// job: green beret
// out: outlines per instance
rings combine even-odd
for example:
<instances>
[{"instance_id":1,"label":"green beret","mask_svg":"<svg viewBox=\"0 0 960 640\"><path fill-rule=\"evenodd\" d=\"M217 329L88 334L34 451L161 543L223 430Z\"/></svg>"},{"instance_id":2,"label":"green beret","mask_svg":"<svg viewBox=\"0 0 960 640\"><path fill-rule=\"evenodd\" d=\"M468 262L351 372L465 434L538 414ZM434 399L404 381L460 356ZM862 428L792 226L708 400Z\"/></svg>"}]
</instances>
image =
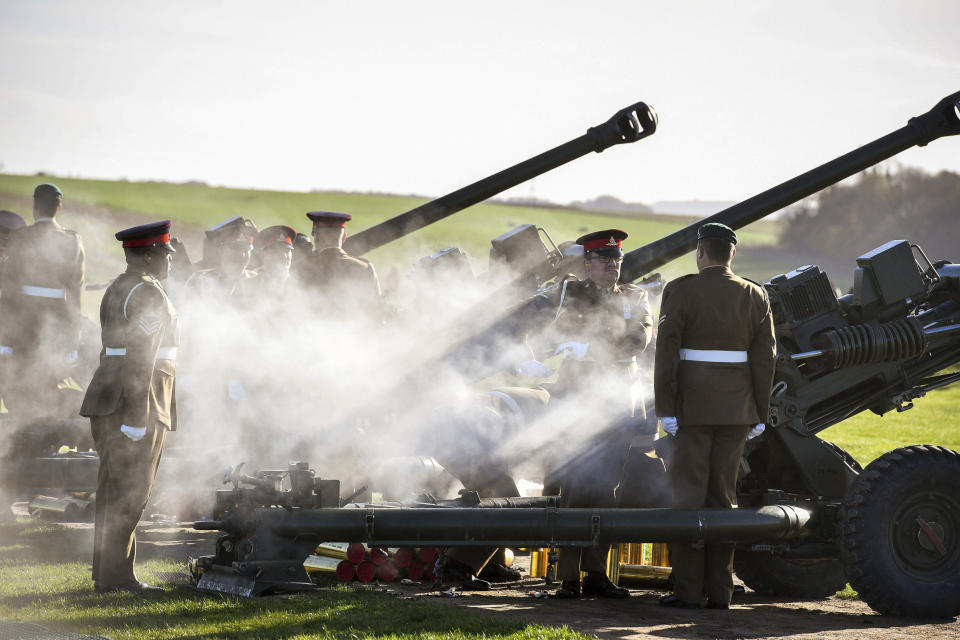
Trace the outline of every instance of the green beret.
<instances>
[{"instance_id":1,"label":"green beret","mask_svg":"<svg viewBox=\"0 0 960 640\"><path fill-rule=\"evenodd\" d=\"M34 191L34 197L55 197L62 198L62 192L58 186L52 183L44 183L37 186Z\"/></svg>"},{"instance_id":2,"label":"green beret","mask_svg":"<svg viewBox=\"0 0 960 640\"><path fill-rule=\"evenodd\" d=\"M731 228L723 224L714 222L710 222L699 227L698 232L698 239L713 238L721 238L735 245L738 243L737 235Z\"/></svg>"}]
</instances>

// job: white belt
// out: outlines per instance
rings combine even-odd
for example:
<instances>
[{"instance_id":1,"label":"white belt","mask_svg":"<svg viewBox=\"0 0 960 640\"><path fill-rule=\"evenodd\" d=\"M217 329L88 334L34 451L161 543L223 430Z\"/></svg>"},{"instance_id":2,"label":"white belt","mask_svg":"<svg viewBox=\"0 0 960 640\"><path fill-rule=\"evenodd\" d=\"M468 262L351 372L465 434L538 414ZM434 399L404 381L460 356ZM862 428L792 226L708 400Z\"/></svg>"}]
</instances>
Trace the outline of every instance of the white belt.
<instances>
[{"instance_id":1,"label":"white belt","mask_svg":"<svg viewBox=\"0 0 960 640\"><path fill-rule=\"evenodd\" d=\"M63 289L40 287L26 285L22 285L21 289L23 294L29 296L59 299L65 299L65 290Z\"/></svg>"},{"instance_id":2,"label":"white belt","mask_svg":"<svg viewBox=\"0 0 960 640\"><path fill-rule=\"evenodd\" d=\"M176 360L177 356L177 347L162 347L158 350L157 359L160 360Z\"/></svg>"},{"instance_id":3,"label":"white belt","mask_svg":"<svg viewBox=\"0 0 960 640\"><path fill-rule=\"evenodd\" d=\"M680 359L690 361L717 363L744 363L748 362L748 355L746 351L716 350L703 350L680 348Z\"/></svg>"},{"instance_id":4,"label":"white belt","mask_svg":"<svg viewBox=\"0 0 960 640\"><path fill-rule=\"evenodd\" d=\"M176 360L178 347L161 347L158 351L156 359L161 360ZM105 347L105 355L110 356L125 356L127 352L127 349L123 347L119 348Z\"/></svg>"}]
</instances>

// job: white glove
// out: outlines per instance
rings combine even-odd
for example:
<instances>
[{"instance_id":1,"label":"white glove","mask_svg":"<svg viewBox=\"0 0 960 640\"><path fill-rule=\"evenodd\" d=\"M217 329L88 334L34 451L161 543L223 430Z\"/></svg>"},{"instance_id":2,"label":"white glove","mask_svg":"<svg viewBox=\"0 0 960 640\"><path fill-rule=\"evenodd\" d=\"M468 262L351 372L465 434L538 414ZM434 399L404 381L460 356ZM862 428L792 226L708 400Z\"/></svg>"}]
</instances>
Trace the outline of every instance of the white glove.
<instances>
[{"instance_id":1,"label":"white glove","mask_svg":"<svg viewBox=\"0 0 960 640\"><path fill-rule=\"evenodd\" d=\"M74 350L65 355L64 360L66 364L75 364L78 360L78 350Z\"/></svg>"},{"instance_id":2,"label":"white glove","mask_svg":"<svg viewBox=\"0 0 960 640\"><path fill-rule=\"evenodd\" d=\"M554 372L536 360L531 360L522 361L515 369L517 374L537 378L545 378L550 376Z\"/></svg>"},{"instance_id":3,"label":"white glove","mask_svg":"<svg viewBox=\"0 0 960 640\"><path fill-rule=\"evenodd\" d=\"M228 380L228 394L231 400L238 402L244 399L246 395L245 389L242 383L236 379Z\"/></svg>"},{"instance_id":4,"label":"white glove","mask_svg":"<svg viewBox=\"0 0 960 640\"><path fill-rule=\"evenodd\" d=\"M13 354L13 350L11 346L0 345L0 356L6 356L11 355Z\"/></svg>"},{"instance_id":5,"label":"white glove","mask_svg":"<svg viewBox=\"0 0 960 640\"><path fill-rule=\"evenodd\" d=\"M676 436L678 429L678 425L676 417L661 417L660 419L663 430L667 433L672 436Z\"/></svg>"},{"instance_id":6,"label":"white glove","mask_svg":"<svg viewBox=\"0 0 960 640\"><path fill-rule=\"evenodd\" d=\"M748 434L747 437L748 440L760 435L764 432L765 428L765 423L759 423L751 429Z\"/></svg>"},{"instance_id":7,"label":"white glove","mask_svg":"<svg viewBox=\"0 0 960 640\"><path fill-rule=\"evenodd\" d=\"M582 360L586 355L589 347L589 343L582 343L574 341L567 341L556 348L554 356L563 352L564 359L571 356L577 360Z\"/></svg>"},{"instance_id":8,"label":"white glove","mask_svg":"<svg viewBox=\"0 0 960 640\"><path fill-rule=\"evenodd\" d=\"M146 428L144 427L138 428L125 425L121 425L121 432L127 437L133 441L138 441L143 438L146 434Z\"/></svg>"}]
</instances>

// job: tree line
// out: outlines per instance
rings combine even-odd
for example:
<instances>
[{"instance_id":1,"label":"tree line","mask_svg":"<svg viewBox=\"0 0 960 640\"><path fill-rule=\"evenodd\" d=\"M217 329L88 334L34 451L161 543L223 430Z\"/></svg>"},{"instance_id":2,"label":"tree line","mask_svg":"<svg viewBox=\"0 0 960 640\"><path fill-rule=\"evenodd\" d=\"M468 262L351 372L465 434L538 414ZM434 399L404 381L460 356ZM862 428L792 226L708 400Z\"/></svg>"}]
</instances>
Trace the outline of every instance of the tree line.
<instances>
[{"instance_id":1,"label":"tree line","mask_svg":"<svg viewBox=\"0 0 960 640\"><path fill-rule=\"evenodd\" d=\"M780 235L780 246L819 255L853 258L890 240L906 239L920 245L932 260L944 259L960 263L960 174L946 170L931 174L916 168L898 168L891 170L880 166L861 173L852 182L835 185L804 201L788 219Z\"/></svg>"}]
</instances>

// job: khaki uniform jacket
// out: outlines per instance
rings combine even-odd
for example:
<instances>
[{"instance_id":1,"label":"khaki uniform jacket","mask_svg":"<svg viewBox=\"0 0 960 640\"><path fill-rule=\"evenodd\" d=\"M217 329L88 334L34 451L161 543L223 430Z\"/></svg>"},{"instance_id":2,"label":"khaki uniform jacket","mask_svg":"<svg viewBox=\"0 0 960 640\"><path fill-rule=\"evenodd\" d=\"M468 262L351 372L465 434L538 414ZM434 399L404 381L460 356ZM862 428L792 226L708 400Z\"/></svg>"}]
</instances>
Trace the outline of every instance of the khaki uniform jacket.
<instances>
[{"instance_id":1,"label":"khaki uniform jacket","mask_svg":"<svg viewBox=\"0 0 960 640\"><path fill-rule=\"evenodd\" d=\"M139 428L159 425L171 431L176 429L175 383L176 361L169 350L179 346L179 317L160 282L152 276L130 269L112 282L105 292L100 310L103 349L100 364L88 388L79 414L88 417L117 416L123 425ZM106 349L126 348L125 355L107 355Z\"/></svg>"},{"instance_id":2,"label":"khaki uniform jacket","mask_svg":"<svg viewBox=\"0 0 960 640\"><path fill-rule=\"evenodd\" d=\"M381 292L380 283L374 266L368 261L352 257L339 247L329 247L313 253L308 264L306 289L319 295L320 308L326 315L341 316L355 312L374 314L373 318L380 315L381 309Z\"/></svg>"},{"instance_id":3,"label":"khaki uniform jacket","mask_svg":"<svg viewBox=\"0 0 960 640\"><path fill-rule=\"evenodd\" d=\"M219 268L213 268L197 271L190 275L185 284L186 295L212 303L227 302L244 305L250 302L255 298L252 285L255 272L246 269L237 279L227 278Z\"/></svg>"},{"instance_id":4,"label":"khaki uniform jacket","mask_svg":"<svg viewBox=\"0 0 960 640\"><path fill-rule=\"evenodd\" d=\"M775 369L776 348L773 321L768 296L760 285L736 276L725 266L706 267L701 273L682 277L668 283L663 292L658 327L655 361L655 407L659 417L676 417L680 425L718 425L767 423L770 391ZM748 363L721 363L681 360L680 348L703 350L746 351Z\"/></svg>"},{"instance_id":5,"label":"khaki uniform jacket","mask_svg":"<svg viewBox=\"0 0 960 640\"><path fill-rule=\"evenodd\" d=\"M75 231L64 229L53 219L39 221L32 225L14 230L9 234L0 279L3 303L0 309L0 344L11 347L15 356L30 356L22 352L44 347L65 353L78 347L80 328L81 296L85 273L85 255L81 240Z\"/></svg>"},{"instance_id":6,"label":"khaki uniform jacket","mask_svg":"<svg viewBox=\"0 0 960 640\"><path fill-rule=\"evenodd\" d=\"M545 340L544 349L555 348L565 341L575 341L589 344L587 359L603 364L628 361L643 351L650 342L653 320L652 312L645 291L630 285L617 285L610 291L603 291L591 281L568 279L538 295L547 299L546 311L554 314L550 328L538 342Z\"/></svg>"},{"instance_id":7,"label":"khaki uniform jacket","mask_svg":"<svg viewBox=\"0 0 960 640\"><path fill-rule=\"evenodd\" d=\"M550 395L559 396L586 391L584 384L597 383L596 374L606 375L619 369L623 374L614 373L614 377L624 385L619 390L607 389L614 397L622 397L631 416L636 409L630 390L636 375L635 357L642 353L651 340L653 318L646 292L630 285L617 285L611 290L602 290L591 281L581 281L570 278L538 295L539 300L531 300L531 308L536 307L541 314L552 314L548 328L532 340L535 354L541 358L551 357L558 346L569 341L589 344L584 360L566 359Z\"/></svg>"}]
</instances>

